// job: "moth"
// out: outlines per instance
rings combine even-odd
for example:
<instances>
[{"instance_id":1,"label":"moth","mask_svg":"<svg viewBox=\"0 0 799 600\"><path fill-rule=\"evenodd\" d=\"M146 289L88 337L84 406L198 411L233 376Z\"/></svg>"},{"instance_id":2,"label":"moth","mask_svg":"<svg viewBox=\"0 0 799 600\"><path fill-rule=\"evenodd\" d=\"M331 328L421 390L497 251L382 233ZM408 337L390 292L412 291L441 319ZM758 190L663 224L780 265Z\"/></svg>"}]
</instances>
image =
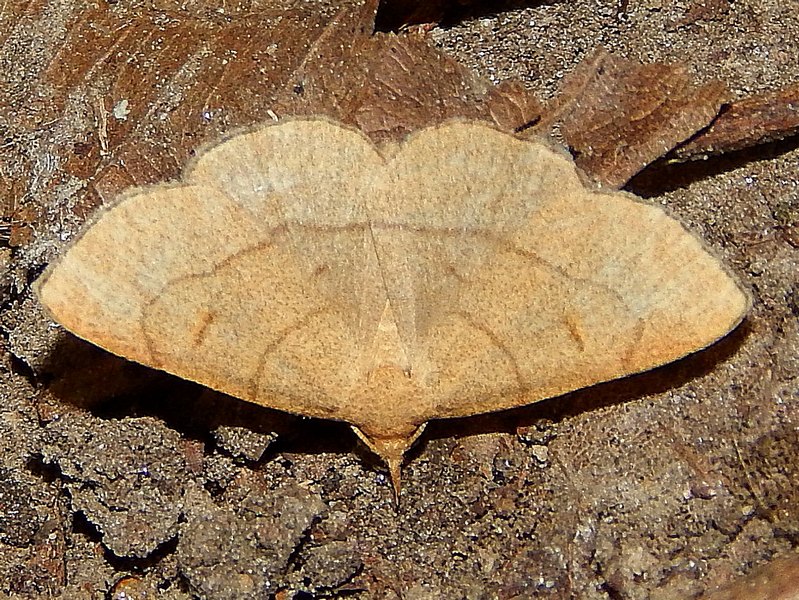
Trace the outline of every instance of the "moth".
<instances>
[{"instance_id":1,"label":"moth","mask_svg":"<svg viewBox=\"0 0 799 600\"><path fill-rule=\"evenodd\" d=\"M257 127L230 137L198 156L178 182L131 189L91 222L35 284L38 296L55 320L76 335L122 357L180 376L252 403L297 414L344 421L386 462L398 494L402 458L429 421L508 409L656 367L702 349L732 331L746 315L750 301L739 283L698 239L656 205L624 193L602 193L585 188L570 158L539 141L523 140L475 122L453 121L417 132L398 144L377 146L352 128L323 119L296 119Z\"/></svg>"}]
</instances>

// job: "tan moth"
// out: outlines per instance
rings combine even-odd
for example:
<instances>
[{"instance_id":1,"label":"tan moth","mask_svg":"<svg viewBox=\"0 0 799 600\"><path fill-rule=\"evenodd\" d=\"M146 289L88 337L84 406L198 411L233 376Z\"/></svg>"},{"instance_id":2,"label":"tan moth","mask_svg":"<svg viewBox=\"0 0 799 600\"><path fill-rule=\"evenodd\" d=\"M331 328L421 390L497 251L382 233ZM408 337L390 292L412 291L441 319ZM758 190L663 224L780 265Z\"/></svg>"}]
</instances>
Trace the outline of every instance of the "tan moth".
<instances>
[{"instance_id":1,"label":"tan moth","mask_svg":"<svg viewBox=\"0 0 799 600\"><path fill-rule=\"evenodd\" d=\"M429 420L470 415L516 407L668 363L711 344L739 324L748 309L748 295L698 239L658 207L627 194L594 192L583 187L572 161L541 142L522 140L474 122L451 122L417 132L401 143L378 147L357 131L322 119L301 119L265 126L233 136L202 154L176 184L130 189L90 224L36 284L40 300L58 322L76 335L125 358L192 380L249 402L302 415L346 421L388 465L397 490L402 457Z\"/></svg>"}]
</instances>

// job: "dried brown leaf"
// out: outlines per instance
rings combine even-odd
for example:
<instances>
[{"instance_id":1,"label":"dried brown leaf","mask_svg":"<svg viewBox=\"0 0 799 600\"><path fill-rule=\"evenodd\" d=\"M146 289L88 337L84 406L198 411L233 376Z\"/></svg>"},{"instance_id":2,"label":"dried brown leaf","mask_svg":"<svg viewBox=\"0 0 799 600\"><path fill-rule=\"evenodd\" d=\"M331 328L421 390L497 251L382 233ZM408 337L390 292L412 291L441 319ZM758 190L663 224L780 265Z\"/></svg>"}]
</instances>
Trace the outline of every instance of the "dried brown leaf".
<instances>
[{"instance_id":1,"label":"dried brown leaf","mask_svg":"<svg viewBox=\"0 0 799 600\"><path fill-rule=\"evenodd\" d=\"M490 112L494 121L501 129L509 131L518 131L530 126L541 118L544 111L543 107L539 100L526 88L522 82L510 80L505 80L491 90L489 94Z\"/></svg>"},{"instance_id":2,"label":"dried brown leaf","mask_svg":"<svg viewBox=\"0 0 799 600\"><path fill-rule=\"evenodd\" d=\"M712 155L732 152L765 143L781 140L799 133L799 83L774 91L745 98L726 106L710 127L685 144L672 152L670 156L681 159L700 159Z\"/></svg>"},{"instance_id":3,"label":"dried brown leaf","mask_svg":"<svg viewBox=\"0 0 799 600\"><path fill-rule=\"evenodd\" d=\"M699 86L693 84L686 68L681 65L650 64L642 65L611 55L600 49L591 57L583 61L564 81L560 94L548 108L546 116L533 130L538 133L549 133L557 125L566 144L573 150L577 164L596 180L611 188L620 188L643 168L710 123L717 113L726 92L725 86L717 82Z\"/></svg>"},{"instance_id":4,"label":"dried brown leaf","mask_svg":"<svg viewBox=\"0 0 799 600\"><path fill-rule=\"evenodd\" d=\"M53 128L51 155L61 158L52 169L26 161L23 141L0 149L0 176L37 189L4 190L5 198L35 202L39 218L66 194L75 194L75 200L62 207L61 219L69 221L70 213L81 220L126 187L173 178L198 148L242 126L298 114L322 114L358 126L375 140L400 139L408 132L456 116L492 121L496 102L507 103L507 98L490 94L493 86L416 36L373 35L376 0L339 2L333 10L322 3L292 2L238 2L226 4L224 15L213 9L214 3L201 1L187 3L163 0L151 8L131 8L103 3L85 8L77 4L63 24L62 41L50 55L31 53L6 73L7 85L0 88L0 103L27 106L26 114L9 115L8 129L25 134L46 125ZM2 15L9 22L4 43L11 48L21 44L28 27L47 27L47 1L8 5ZM503 125L511 129L523 125L502 109ZM13 101L18 95L31 98L30 102ZM72 129L59 129L67 122Z\"/></svg>"}]
</instances>

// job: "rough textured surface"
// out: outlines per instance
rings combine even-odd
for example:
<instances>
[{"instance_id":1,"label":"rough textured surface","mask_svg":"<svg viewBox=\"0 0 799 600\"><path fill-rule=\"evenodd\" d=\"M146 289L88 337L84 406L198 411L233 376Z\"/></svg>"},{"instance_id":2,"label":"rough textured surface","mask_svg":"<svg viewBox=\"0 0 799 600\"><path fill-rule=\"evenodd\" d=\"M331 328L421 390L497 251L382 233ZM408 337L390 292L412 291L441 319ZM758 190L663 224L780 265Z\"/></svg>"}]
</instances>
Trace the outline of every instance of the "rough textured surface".
<instances>
[{"instance_id":1,"label":"rough textured surface","mask_svg":"<svg viewBox=\"0 0 799 600\"><path fill-rule=\"evenodd\" d=\"M752 288L755 304L746 329L719 347L671 367L509 413L431 425L415 451L404 476L408 498L397 513L390 503L386 476L343 427L247 410L235 401L116 360L78 342L58 340L27 295L29 283L99 201L91 195L100 158L103 113L90 91L104 96L108 139L134 115L152 115L130 135L155 157L151 134L176 123L174 139L213 140L225 128L201 116L206 97L218 108L241 106L230 90L250 89L234 78L212 95L228 46L204 32L194 38L131 34L121 61L92 69L80 55L110 48L77 35L52 70L78 74L66 87L43 75L86 3L39 0L5 4L0 14L2 81L0 172L4 186L0 252L3 337L0 341L0 451L5 509L0 538L0 591L17 597L118 598L132 588L159 598L214 597L199 591L213 582L185 576L204 555L228 557L220 568L239 574L233 553L258 559L288 597L304 594L368 598L552 597L685 599L706 593L795 548L797 536L797 399L799 351L796 227L799 161L795 140L686 165L657 164L641 172L628 187L662 204L704 237ZM520 77L542 99L551 98L564 76L599 45L629 59L684 63L699 84L722 79L735 99L799 82L799 16L792 1L692 2L575 0L500 11L472 1L473 17L430 31L438 45L478 74L495 81ZM185 513L194 519L224 516L228 523L269 517L271 508L241 513L241 497L273 498L273 490L302 507L305 521L288 522L286 540L296 540L297 523L312 521L285 568L237 525L219 550L212 542L188 552L166 543L147 558L115 558L105 547L97 527L72 511L67 478L40 458L55 417L74 412L81 414L79 432L103 431L108 473L124 450L106 422L150 417L178 434L186 470L171 474L184 484ZM261 18L269 3L256 1L217 2L160 1L92 4L130 21L145 4L167 12L154 25L177 25L192 14L215 26ZM274 441L256 463L217 446L213 432L220 426L246 427ZM195 61L164 60L148 53L173 48L169 41L188 49ZM264 86L246 102L261 107L249 116L265 120L270 94ZM173 110L177 98L199 98L183 114L197 117L190 127ZM85 22L116 40L116 27L86 16ZM134 76L113 80L120 64L143 65ZM195 145L169 159L176 169ZM121 142L108 145L111 163ZM229 541L234 534L245 539L234 549ZM296 70L293 58L274 59ZM131 103L131 79L140 100ZM317 513L314 496L328 507ZM422 80L437 81L434 68ZM212 65L208 80L197 74ZM59 69L74 60L75 70Z\"/></svg>"},{"instance_id":2,"label":"rough textured surface","mask_svg":"<svg viewBox=\"0 0 799 600\"><path fill-rule=\"evenodd\" d=\"M183 502L185 471L185 460L179 449L179 435L153 418L102 421L98 423L85 414L63 415L49 424L45 431L46 443L40 450L45 463L56 465L66 483L71 509L97 528L106 547L119 557L147 557L159 546L176 535ZM115 449L113 462L108 460L109 446Z\"/></svg>"},{"instance_id":3,"label":"rough textured surface","mask_svg":"<svg viewBox=\"0 0 799 600\"><path fill-rule=\"evenodd\" d=\"M188 508L176 552L179 568L188 581L190 590L201 597L228 599L247 597L265 597L291 585L291 562L295 553L303 550L309 528L326 511L326 506L318 496L290 482L268 491L257 477L245 474L242 480L234 482L226 492L226 503L236 508L217 507L208 493L202 489L195 489L189 492L187 499ZM334 563L325 565L326 578L314 587L329 587L328 579L340 584L349 577L340 575L341 567Z\"/></svg>"}]
</instances>

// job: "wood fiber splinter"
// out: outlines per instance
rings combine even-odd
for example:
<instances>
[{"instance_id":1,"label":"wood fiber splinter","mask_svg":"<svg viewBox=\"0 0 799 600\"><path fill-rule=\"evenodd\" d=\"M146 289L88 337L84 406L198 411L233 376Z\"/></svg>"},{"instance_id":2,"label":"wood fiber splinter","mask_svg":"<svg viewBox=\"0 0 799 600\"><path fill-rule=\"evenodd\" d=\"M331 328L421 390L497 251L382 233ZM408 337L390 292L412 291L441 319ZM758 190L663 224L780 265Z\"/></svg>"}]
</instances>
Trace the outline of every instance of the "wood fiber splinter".
<instances>
[{"instance_id":1,"label":"wood fiber splinter","mask_svg":"<svg viewBox=\"0 0 799 600\"><path fill-rule=\"evenodd\" d=\"M583 188L572 161L539 142L522 140L475 123L453 122L420 131L398 145L377 147L352 129L324 120L293 120L236 135L203 153L176 184L131 189L89 226L37 283L38 296L57 321L73 333L116 354L202 384L250 402L298 414L346 421L388 465L397 491L402 457L429 419L465 416L519 406L662 365L710 345L739 324L748 309L748 297L700 241L658 207L627 194L601 194Z\"/></svg>"}]
</instances>

